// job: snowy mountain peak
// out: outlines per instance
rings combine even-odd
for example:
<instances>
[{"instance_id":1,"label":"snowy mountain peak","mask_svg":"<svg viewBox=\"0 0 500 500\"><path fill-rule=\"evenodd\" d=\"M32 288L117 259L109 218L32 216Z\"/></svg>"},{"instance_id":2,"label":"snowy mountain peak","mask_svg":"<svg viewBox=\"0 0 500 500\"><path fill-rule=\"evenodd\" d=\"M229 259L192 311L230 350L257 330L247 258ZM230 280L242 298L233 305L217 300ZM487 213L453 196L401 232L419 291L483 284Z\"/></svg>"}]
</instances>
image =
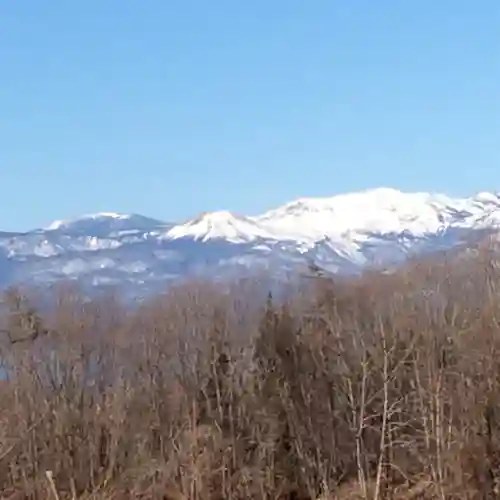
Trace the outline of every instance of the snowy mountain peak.
<instances>
[{"instance_id":1,"label":"snowy mountain peak","mask_svg":"<svg viewBox=\"0 0 500 500\"><path fill-rule=\"evenodd\" d=\"M267 238L272 236L252 220L246 217L237 216L228 211L217 211L204 213L184 224L174 226L166 235L166 239L192 238L196 240L207 241L220 239L228 241L232 243L240 243L252 241L258 238Z\"/></svg>"},{"instance_id":2,"label":"snowy mountain peak","mask_svg":"<svg viewBox=\"0 0 500 500\"><path fill-rule=\"evenodd\" d=\"M393 189L382 188L374 190L322 198L302 198L270 211L256 218L257 222L274 232L305 237L315 240L325 237L337 238L347 232L372 232L391 233L406 230L420 234L437 231L442 223L432 202L432 196L426 193L405 194Z\"/></svg>"},{"instance_id":3,"label":"snowy mountain peak","mask_svg":"<svg viewBox=\"0 0 500 500\"><path fill-rule=\"evenodd\" d=\"M409 233L416 236L435 233L452 226L458 227L473 226L488 217L500 218L500 200L497 195L490 193L481 193L470 198L451 198L443 195L423 192L406 193L390 188L379 188L369 190L321 198L301 198L255 218L256 222L266 227L269 231L306 237L316 240L326 235L331 238L339 238L346 234L386 234Z\"/></svg>"},{"instance_id":4,"label":"snowy mountain peak","mask_svg":"<svg viewBox=\"0 0 500 500\"><path fill-rule=\"evenodd\" d=\"M83 237L87 236L92 237L110 237L129 232L145 232L158 230L163 232L166 224L158 220L135 214L127 214L111 212L102 212L100 213L90 214L72 219L55 221L46 228L39 231L49 234L56 233L74 237L76 236Z\"/></svg>"},{"instance_id":5,"label":"snowy mountain peak","mask_svg":"<svg viewBox=\"0 0 500 500\"><path fill-rule=\"evenodd\" d=\"M130 219L132 216L128 214L117 213L113 212L99 212L101 213L88 214L81 216L77 218L65 220L58 220L54 221L49 225L44 229L50 231L58 230L77 224L83 221L87 221L112 220L123 220Z\"/></svg>"}]
</instances>

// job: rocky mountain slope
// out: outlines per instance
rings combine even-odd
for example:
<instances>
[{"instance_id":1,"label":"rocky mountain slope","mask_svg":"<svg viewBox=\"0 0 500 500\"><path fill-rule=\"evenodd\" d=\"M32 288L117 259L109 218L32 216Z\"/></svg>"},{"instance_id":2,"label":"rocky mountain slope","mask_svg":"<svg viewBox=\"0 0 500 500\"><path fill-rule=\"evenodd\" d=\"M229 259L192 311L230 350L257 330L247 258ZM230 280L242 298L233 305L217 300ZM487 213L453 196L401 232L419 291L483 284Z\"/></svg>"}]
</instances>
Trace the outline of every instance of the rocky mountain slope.
<instances>
[{"instance_id":1,"label":"rocky mountain slope","mask_svg":"<svg viewBox=\"0 0 500 500\"><path fill-rule=\"evenodd\" d=\"M314 263L334 273L355 273L369 266L391 266L402 262L410 256L451 248L464 243L500 226L500 194L480 193L469 198L458 199L431 193L403 193L394 189L380 188L361 192L324 198L302 198L257 216L241 216L225 211L206 213L184 223L173 224L142 216L111 213L94 214L67 221L56 221L47 227L23 233L0 233L0 287L21 283L39 285L52 284L60 280L75 280L87 287L117 286L131 294L146 293L167 287L170 282L194 276L224 277L264 271L266 275L281 277L294 272L305 264Z\"/></svg>"}]
</instances>

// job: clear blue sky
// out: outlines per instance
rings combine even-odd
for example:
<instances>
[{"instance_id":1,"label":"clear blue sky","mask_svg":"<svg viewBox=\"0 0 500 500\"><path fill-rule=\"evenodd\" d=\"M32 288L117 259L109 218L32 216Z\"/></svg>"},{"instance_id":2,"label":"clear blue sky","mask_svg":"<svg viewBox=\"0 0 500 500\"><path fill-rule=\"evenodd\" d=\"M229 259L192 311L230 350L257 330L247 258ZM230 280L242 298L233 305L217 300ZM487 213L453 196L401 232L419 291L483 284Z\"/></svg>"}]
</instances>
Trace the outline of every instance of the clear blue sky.
<instances>
[{"instance_id":1,"label":"clear blue sky","mask_svg":"<svg viewBox=\"0 0 500 500\"><path fill-rule=\"evenodd\" d=\"M0 5L0 230L27 229L58 219L96 211L136 212L169 220L183 219L203 210L227 209L254 214L300 196L319 196L385 185L406 190L433 190L461 196L480 190L500 190L500 0L87 0L78 2L63 0L1 0Z\"/></svg>"}]
</instances>

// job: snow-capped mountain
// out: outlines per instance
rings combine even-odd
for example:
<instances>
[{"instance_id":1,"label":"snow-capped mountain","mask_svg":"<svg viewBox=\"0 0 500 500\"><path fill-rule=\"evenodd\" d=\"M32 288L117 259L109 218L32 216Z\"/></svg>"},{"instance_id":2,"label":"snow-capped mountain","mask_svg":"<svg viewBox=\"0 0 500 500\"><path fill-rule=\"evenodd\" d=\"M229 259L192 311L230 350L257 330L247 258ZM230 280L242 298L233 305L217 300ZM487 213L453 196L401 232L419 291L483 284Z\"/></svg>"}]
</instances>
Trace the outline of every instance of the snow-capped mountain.
<instances>
[{"instance_id":1,"label":"snow-capped mountain","mask_svg":"<svg viewBox=\"0 0 500 500\"><path fill-rule=\"evenodd\" d=\"M166 235L166 239L191 238L205 242L210 240L221 239L225 240L231 243L241 243L253 241L260 238L273 238L273 235L267 231L256 222L250 218L237 216L227 211L216 211L218 212L205 213L186 223L174 226Z\"/></svg>"},{"instance_id":2,"label":"snow-capped mountain","mask_svg":"<svg viewBox=\"0 0 500 500\"><path fill-rule=\"evenodd\" d=\"M127 214L103 212L103 213L90 214L67 220L58 220L51 223L44 231L57 231L61 233L75 235L86 235L97 236L101 234L119 233L125 231L149 231L158 228L164 227L165 223L155 219L135 214Z\"/></svg>"},{"instance_id":3,"label":"snow-capped mountain","mask_svg":"<svg viewBox=\"0 0 500 500\"><path fill-rule=\"evenodd\" d=\"M500 195L495 193L480 193L469 198L451 198L443 195L426 193L403 193L394 189L380 188L366 191L323 198L302 198L257 216L242 216L223 211L204 213L184 223L172 224L135 214L99 213L68 220L56 221L44 228L22 233L0 233L0 286L22 283L44 285L63 280L76 280L84 286L114 285L133 294L163 289L172 281L194 276L224 277L264 271L267 276L283 276L313 262L329 271L337 273L356 273L368 266L391 266L402 262L410 256L451 248L481 237L487 231L500 228Z\"/></svg>"}]
</instances>

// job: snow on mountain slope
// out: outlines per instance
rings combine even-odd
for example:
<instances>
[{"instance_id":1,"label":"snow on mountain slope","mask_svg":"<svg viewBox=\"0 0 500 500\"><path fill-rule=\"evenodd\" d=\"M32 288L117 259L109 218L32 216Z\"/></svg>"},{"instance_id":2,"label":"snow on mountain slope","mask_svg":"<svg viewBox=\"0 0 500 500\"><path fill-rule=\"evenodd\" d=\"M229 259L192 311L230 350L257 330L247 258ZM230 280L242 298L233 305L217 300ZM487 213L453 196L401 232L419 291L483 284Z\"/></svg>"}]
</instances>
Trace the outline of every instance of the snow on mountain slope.
<instances>
[{"instance_id":1,"label":"snow on mountain slope","mask_svg":"<svg viewBox=\"0 0 500 500\"><path fill-rule=\"evenodd\" d=\"M500 220L500 199L498 195L489 193L481 193L471 198L455 199L443 195L426 193L405 193L389 188L379 188L361 192L341 195L325 198L302 198L258 216L250 217L237 217L226 211L206 213L184 224L176 226L169 231L167 237L173 239L191 237L198 240L224 239L233 243L254 241L259 238L265 239L295 241L299 243L313 243L326 238L348 247L352 240L364 238L375 233L386 234L405 233L420 237L445 230L450 227L489 226Z\"/></svg>"},{"instance_id":2,"label":"snow on mountain slope","mask_svg":"<svg viewBox=\"0 0 500 500\"><path fill-rule=\"evenodd\" d=\"M166 233L165 239L191 238L205 242L214 239L221 239L233 243L240 243L253 241L259 238L272 238L274 236L249 218L242 217L238 217L227 211L219 211L215 212L202 214L198 217L184 224L175 226Z\"/></svg>"},{"instance_id":3,"label":"snow on mountain slope","mask_svg":"<svg viewBox=\"0 0 500 500\"><path fill-rule=\"evenodd\" d=\"M315 240L324 237L347 237L355 233L398 233L409 232L417 237L437 232L451 225L473 224L477 218L491 210L497 210L500 215L500 200L495 194L488 198L477 197L466 199L454 199L441 195L425 193L404 193L390 188L380 188L362 192L342 195L326 198L302 198L253 219L259 224L276 233L294 235L298 238L308 238Z\"/></svg>"},{"instance_id":4,"label":"snow on mountain slope","mask_svg":"<svg viewBox=\"0 0 500 500\"><path fill-rule=\"evenodd\" d=\"M199 275L219 277L265 269L269 275L287 275L299 266L313 262L333 272L342 273L358 272L367 266L396 265L410 256L456 247L483 235L483 230L500 229L500 196L495 193L480 193L469 198L455 198L431 193L403 193L394 189L381 188L324 198L302 198L256 216L238 216L226 211L205 213L183 224L174 225L139 215L100 213L64 221L56 221L46 228L22 233L0 233L0 287L14 283L49 284L62 279L76 280L86 286L114 285L134 293L139 289L160 290L172 281Z\"/></svg>"},{"instance_id":5,"label":"snow on mountain slope","mask_svg":"<svg viewBox=\"0 0 500 500\"><path fill-rule=\"evenodd\" d=\"M92 214L87 214L79 217L75 219L67 220L57 220L52 222L49 226L44 229L49 230L58 230L70 228L83 222L87 222L89 221L93 222L107 220L127 220L131 218L131 216L127 214L123 214L110 212L104 212L100 213Z\"/></svg>"},{"instance_id":6,"label":"snow on mountain slope","mask_svg":"<svg viewBox=\"0 0 500 500\"><path fill-rule=\"evenodd\" d=\"M61 232L72 234L85 234L94 236L121 231L134 230L153 230L166 225L159 220L135 214L126 214L110 212L103 212L101 213L83 215L77 218L66 220L58 220L53 222L41 231Z\"/></svg>"}]
</instances>

